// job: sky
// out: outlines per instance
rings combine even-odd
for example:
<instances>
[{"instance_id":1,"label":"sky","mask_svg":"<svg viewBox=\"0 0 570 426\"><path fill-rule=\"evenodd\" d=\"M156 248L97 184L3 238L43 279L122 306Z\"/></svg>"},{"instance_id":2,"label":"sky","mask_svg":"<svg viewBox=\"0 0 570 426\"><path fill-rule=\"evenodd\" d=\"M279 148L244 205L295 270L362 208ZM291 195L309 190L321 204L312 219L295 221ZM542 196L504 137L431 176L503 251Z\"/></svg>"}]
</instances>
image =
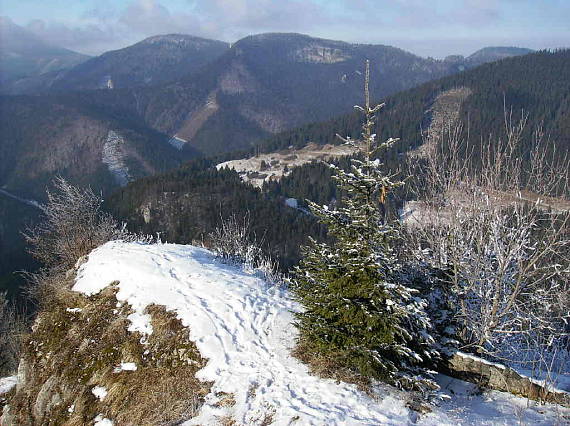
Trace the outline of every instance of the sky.
<instances>
[{"instance_id":1,"label":"sky","mask_svg":"<svg viewBox=\"0 0 570 426\"><path fill-rule=\"evenodd\" d=\"M108 50L124 47L155 34L182 33L233 42L247 35L265 32L297 32L313 36L359 43L386 44L402 48L422 56L441 58L451 54L468 55L485 46L516 46L536 49L570 47L570 0L0 0L0 14L29 29L48 42L90 55L96 55Z\"/></svg>"}]
</instances>

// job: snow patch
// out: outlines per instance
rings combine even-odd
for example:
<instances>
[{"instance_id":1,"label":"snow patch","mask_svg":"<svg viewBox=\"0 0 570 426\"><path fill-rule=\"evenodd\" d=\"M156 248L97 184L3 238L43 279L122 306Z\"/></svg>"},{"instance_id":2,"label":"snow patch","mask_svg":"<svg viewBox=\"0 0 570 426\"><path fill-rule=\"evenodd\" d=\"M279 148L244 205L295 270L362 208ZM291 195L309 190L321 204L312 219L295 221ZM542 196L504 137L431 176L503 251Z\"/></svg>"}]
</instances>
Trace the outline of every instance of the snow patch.
<instances>
[{"instance_id":1,"label":"snow patch","mask_svg":"<svg viewBox=\"0 0 570 426\"><path fill-rule=\"evenodd\" d=\"M487 365L493 366L500 369L506 369L506 368L503 364L491 362L484 359L471 354L466 353L458 351L457 350L456 354L461 357L471 359L476 361Z\"/></svg>"},{"instance_id":2,"label":"snow patch","mask_svg":"<svg viewBox=\"0 0 570 426\"><path fill-rule=\"evenodd\" d=\"M18 380L17 376L10 376L8 377L0 378L0 395L2 395L8 392L17 385L18 381Z\"/></svg>"},{"instance_id":3,"label":"snow patch","mask_svg":"<svg viewBox=\"0 0 570 426\"><path fill-rule=\"evenodd\" d=\"M151 319L150 315L140 312L135 312L131 314L126 318L132 323L128 326L128 331L133 332L139 332L145 336L152 334L153 329L151 323Z\"/></svg>"},{"instance_id":4,"label":"snow patch","mask_svg":"<svg viewBox=\"0 0 570 426\"><path fill-rule=\"evenodd\" d=\"M228 167L235 170L243 181L258 187L262 187L264 182L274 180L278 181L284 176L290 174L292 168L314 161L328 161L332 159L352 155L358 150L352 146L344 145L318 145L314 143L309 143L301 149L290 148L282 151L256 155L252 157L220 163L216 166L218 170Z\"/></svg>"},{"instance_id":5,"label":"snow patch","mask_svg":"<svg viewBox=\"0 0 570 426\"><path fill-rule=\"evenodd\" d=\"M182 150L186 143L187 145L188 141L179 137L175 135L175 136L172 137L168 142L170 145L179 150Z\"/></svg>"},{"instance_id":6,"label":"snow patch","mask_svg":"<svg viewBox=\"0 0 570 426\"><path fill-rule=\"evenodd\" d=\"M136 371L137 369L137 365L133 362L124 362L126 363L121 363L120 366L116 367L114 370L115 373L118 373L122 371Z\"/></svg>"},{"instance_id":7,"label":"snow patch","mask_svg":"<svg viewBox=\"0 0 570 426\"><path fill-rule=\"evenodd\" d=\"M125 161L126 156L121 145L124 145L124 139L114 131L110 130L103 148L102 155L102 161L107 167L109 171L113 176L116 182L121 186L125 186L130 180L129 171Z\"/></svg>"},{"instance_id":8,"label":"snow patch","mask_svg":"<svg viewBox=\"0 0 570 426\"><path fill-rule=\"evenodd\" d=\"M297 199L293 198L287 198L285 201L285 203L288 207L296 209L298 208L298 203Z\"/></svg>"},{"instance_id":9,"label":"snow patch","mask_svg":"<svg viewBox=\"0 0 570 426\"><path fill-rule=\"evenodd\" d=\"M100 400L102 400L107 396L107 392L108 393L106 388L102 386L95 386L92 390L92 394Z\"/></svg>"},{"instance_id":10,"label":"snow patch","mask_svg":"<svg viewBox=\"0 0 570 426\"><path fill-rule=\"evenodd\" d=\"M106 418L104 418L100 413L94 420L94 426L113 426L113 422L110 420Z\"/></svg>"}]
</instances>

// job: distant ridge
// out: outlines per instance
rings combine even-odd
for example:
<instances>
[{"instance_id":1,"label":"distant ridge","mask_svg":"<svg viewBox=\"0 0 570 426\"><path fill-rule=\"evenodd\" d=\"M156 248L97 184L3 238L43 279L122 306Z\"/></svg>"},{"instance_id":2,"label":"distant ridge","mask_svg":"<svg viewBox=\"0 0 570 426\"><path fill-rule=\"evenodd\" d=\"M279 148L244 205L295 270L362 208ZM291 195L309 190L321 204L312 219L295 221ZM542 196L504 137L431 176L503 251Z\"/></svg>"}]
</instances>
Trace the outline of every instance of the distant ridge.
<instances>
[{"instance_id":1,"label":"distant ridge","mask_svg":"<svg viewBox=\"0 0 570 426\"><path fill-rule=\"evenodd\" d=\"M49 44L26 29L16 24L10 19L6 17L0 17L0 84L4 86L13 84L21 79L38 76L72 67L88 59L88 56L60 47Z\"/></svg>"}]
</instances>

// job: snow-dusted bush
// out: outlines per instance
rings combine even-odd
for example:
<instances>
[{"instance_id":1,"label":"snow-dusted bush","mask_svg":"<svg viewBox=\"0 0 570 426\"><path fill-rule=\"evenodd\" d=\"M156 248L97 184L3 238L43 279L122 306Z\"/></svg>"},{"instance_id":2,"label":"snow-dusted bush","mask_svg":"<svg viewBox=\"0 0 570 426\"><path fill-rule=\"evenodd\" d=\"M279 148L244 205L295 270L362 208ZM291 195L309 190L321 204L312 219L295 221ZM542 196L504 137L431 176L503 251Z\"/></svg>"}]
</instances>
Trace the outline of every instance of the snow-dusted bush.
<instances>
[{"instance_id":1,"label":"snow-dusted bush","mask_svg":"<svg viewBox=\"0 0 570 426\"><path fill-rule=\"evenodd\" d=\"M568 348L568 332L570 288L570 212L560 207L568 197L568 160L564 158L547 161L542 133L537 137L529 166L523 163L518 149L526 118L515 124L507 113L506 138L490 142L482 151L480 164L473 166L469 159L459 155L463 142L458 139L458 132L448 134L449 140L439 141L440 149L433 151L422 171L425 176L419 220L410 224L411 243L417 247L416 256L426 264L444 271L449 280L446 296L455 307L456 330L463 349L513 365L522 363L529 370L548 372L560 367ZM537 182L550 176L557 176L552 182ZM554 193L560 198L550 198Z\"/></svg>"},{"instance_id":2,"label":"snow-dusted bush","mask_svg":"<svg viewBox=\"0 0 570 426\"><path fill-rule=\"evenodd\" d=\"M216 227L213 232L209 234L209 241L212 251L224 262L243 265L246 270L260 272L269 283L282 283L283 278L278 269L278 264L263 252L260 245L251 229L250 219L248 215L244 216L241 220L235 215L231 215L229 218L222 220L220 226Z\"/></svg>"},{"instance_id":3,"label":"snow-dusted bush","mask_svg":"<svg viewBox=\"0 0 570 426\"><path fill-rule=\"evenodd\" d=\"M73 267L80 258L108 241L115 240L151 242L152 237L133 234L127 231L125 224L120 224L108 213L102 210L103 199L90 189L82 189L72 185L63 178L59 177L54 180L54 191L48 191L48 202L42 206L43 216L39 223L27 230L24 235L29 247L30 253L43 264L44 268L37 272L28 276L32 295L35 299L49 298L49 294L62 282L59 276L60 271L66 271Z\"/></svg>"}]
</instances>

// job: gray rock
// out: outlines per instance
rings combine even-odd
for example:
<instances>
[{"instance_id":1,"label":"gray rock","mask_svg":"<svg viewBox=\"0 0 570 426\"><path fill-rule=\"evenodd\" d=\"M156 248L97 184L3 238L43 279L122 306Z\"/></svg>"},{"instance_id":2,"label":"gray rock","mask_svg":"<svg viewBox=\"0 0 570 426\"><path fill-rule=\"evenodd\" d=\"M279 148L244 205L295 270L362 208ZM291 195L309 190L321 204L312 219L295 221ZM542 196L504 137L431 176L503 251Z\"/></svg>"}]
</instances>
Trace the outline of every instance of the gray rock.
<instances>
[{"instance_id":1,"label":"gray rock","mask_svg":"<svg viewBox=\"0 0 570 426\"><path fill-rule=\"evenodd\" d=\"M478 357L460 352L456 352L442 363L442 370L449 376L474 383L481 387L493 390L508 392L520 396L538 401L554 403L570 407L570 393L551 389L534 382L531 378L521 375L514 370L501 364L489 362Z\"/></svg>"}]
</instances>

